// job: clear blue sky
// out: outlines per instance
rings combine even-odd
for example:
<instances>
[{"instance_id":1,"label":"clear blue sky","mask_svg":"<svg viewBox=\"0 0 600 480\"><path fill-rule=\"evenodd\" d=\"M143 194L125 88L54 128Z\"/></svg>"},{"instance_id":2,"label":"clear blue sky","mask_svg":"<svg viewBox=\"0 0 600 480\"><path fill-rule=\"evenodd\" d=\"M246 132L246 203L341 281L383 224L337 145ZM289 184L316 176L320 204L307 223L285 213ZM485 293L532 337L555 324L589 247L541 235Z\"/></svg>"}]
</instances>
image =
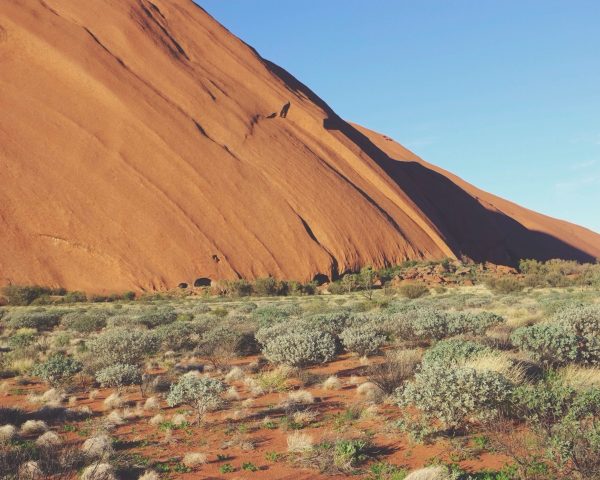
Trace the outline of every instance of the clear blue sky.
<instances>
[{"instance_id":1,"label":"clear blue sky","mask_svg":"<svg viewBox=\"0 0 600 480\"><path fill-rule=\"evenodd\" d=\"M427 160L451 171L479 187L546 214L578 223L600 233L600 0L318 0L197 0L207 11L239 37L256 48L265 57L285 68L320 95L340 116L391 136Z\"/></svg>"}]
</instances>

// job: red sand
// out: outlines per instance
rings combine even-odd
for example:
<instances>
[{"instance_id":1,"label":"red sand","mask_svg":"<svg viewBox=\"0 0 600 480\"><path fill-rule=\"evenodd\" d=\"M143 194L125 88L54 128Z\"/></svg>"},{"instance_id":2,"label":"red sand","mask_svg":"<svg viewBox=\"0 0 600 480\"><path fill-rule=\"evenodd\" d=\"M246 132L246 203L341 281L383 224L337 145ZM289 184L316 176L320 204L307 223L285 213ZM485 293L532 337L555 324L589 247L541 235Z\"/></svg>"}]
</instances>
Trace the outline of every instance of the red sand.
<instances>
[{"instance_id":1,"label":"red sand","mask_svg":"<svg viewBox=\"0 0 600 480\"><path fill-rule=\"evenodd\" d=\"M324 102L290 75L266 61L189 0L24 0L0 3L0 172L0 284L42 284L89 291L166 289L199 277L224 278L272 276L308 280L318 273L333 275L368 264L377 267L410 259L468 256L476 260L512 265L521 257L593 259L600 256L600 236L586 229L537 214L481 191L426 163L396 143L339 119ZM267 118L291 101L288 118Z\"/></svg>"}]
</instances>

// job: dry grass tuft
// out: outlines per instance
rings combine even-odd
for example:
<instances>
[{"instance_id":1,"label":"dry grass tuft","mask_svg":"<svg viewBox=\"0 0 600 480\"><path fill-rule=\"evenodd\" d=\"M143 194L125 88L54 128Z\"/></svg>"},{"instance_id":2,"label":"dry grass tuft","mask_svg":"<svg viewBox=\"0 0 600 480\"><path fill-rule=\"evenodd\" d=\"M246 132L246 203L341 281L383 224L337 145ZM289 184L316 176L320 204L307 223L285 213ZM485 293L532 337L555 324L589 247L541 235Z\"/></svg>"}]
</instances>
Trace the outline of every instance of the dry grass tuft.
<instances>
[{"instance_id":1,"label":"dry grass tuft","mask_svg":"<svg viewBox=\"0 0 600 480\"><path fill-rule=\"evenodd\" d=\"M90 438L85 441L82 446L81 449L85 456L90 458L101 459L108 458L112 455L113 451L112 441L108 435L102 434Z\"/></svg>"},{"instance_id":2,"label":"dry grass tuft","mask_svg":"<svg viewBox=\"0 0 600 480\"><path fill-rule=\"evenodd\" d=\"M60 436L54 432L50 431L47 431L36 439L36 446L47 447L59 446L63 443Z\"/></svg>"},{"instance_id":3,"label":"dry grass tuft","mask_svg":"<svg viewBox=\"0 0 600 480\"><path fill-rule=\"evenodd\" d=\"M81 480L116 480L116 479L112 465L105 463L95 463L85 468L81 476Z\"/></svg>"},{"instance_id":4,"label":"dry grass tuft","mask_svg":"<svg viewBox=\"0 0 600 480\"><path fill-rule=\"evenodd\" d=\"M160 480L160 475L154 471L150 470L146 470L139 478L138 476L138 480Z\"/></svg>"},{"instance_id":5,"label":"dry grass tuft","mask_svg":"<svg viewBox=\"0 0 600 480\"><path fill-rule=\"evenodd\" d=\"M38 420L27 420L21 427L21 434L25 435L32 434L40 434L46 432L48 429L48 425L44 421Z\"/></svg>"},{"instance_id":6,"label":"dry grass tuft","mask_svg":"<svg viewBox=\"0 0 600 480\"><path fill-rule=\"evenodd\" d=\"M586 390L592 388L600 388L600 368L572 366L568 366L560 370L559 374L563 382L567 385L577 390Z\"/></svg>"},{"instance_id":7,"label":"dry grass tuft","mask_svg":"<svg viewBox=\"0 0 600 480\"><path fill-rule=\"evenodd\" d=\"M155 410L159 410L160 408L160 401L157 397L153 396L154 397L149 397L145 402L143 408L143 409L148 411Z\"/></svg>"},{"instance_id":8,"label":"dry grass tuft","mask_svg":"<svg viewBox=\"0 0 600 480\"><path fill-rule=\"evenodd\" d=\"M328 377L322 384L323 389L328 390L338 390L342 388L342 383L336 375Z\"/></svg>"},{"instance_id":9,"label":"dry grass tuft","mask_svg":"<svg viewBox=\"0 0 600 480\"><path fill-rule=\"evenodd\" d=\"M244 373L240 367L233 367L227 374L225 377L225 381L228 382L238 381L243 379L244 375Z\"/></svg>"},{"instance_id":10,"label":"dry grass tuft","mask_svg":"<svg viewBox=\"0 0 600 480\"><path fill-rule=\"evenodd\" d=\"M288 452L294 453L303 452L307 451L311 449L313 444L313 438L309 434L303 433L299 431L295 431L287 436L287 447Z\"/></svg>"},{"instance_id":11,"label":"dry grass tuft","mask_svg":"<svg viewBox=\"0 0 600 480\"><path fill-rule=\"evenodd\" d=\"M7 424L0 427L0 444L7 443L14 439L17 433L17 430L15 426L10 424Z\"/></svg>"},{"instance_id":12,"label":"dry grass tuft","mask_svg":"<svg viewBox=\"0 0 600 480\"><path fill-rule=\"evenodd\" d=\"M414 471L407 476L406 476L404 480L449 480L450 478L447 468L442 466L432 466L428 467Z\"/></svg>"},{"instance_id":13,"label":"dry grass tuft","mask_svg":"<svg viewBox=\"0 0 600 480\"><path fill-rule=\"evenodd\" d=\"M33 461L29 461L19 466L18 477L19 480L40 480L44 478L43 473L37 462Z\"/></svg>"},{"instance_id":14,"label":"dry grass tuft","mask_svg":"<svg viewBox=\"0 0 600 480\"><path fill-rule=\"evenodd\" d=\"M115 392L110 395L104 400L103 404L106 410L113 410L118 409L122 407L124 403L124 399L122 398L118 392Z\"/></svg>"},{"instance_id":15,"label":"dry grass tuft","mask_svg":"<svg viewBox=\"0 0 600 480\"><path fill-rule=\"evenodd\" d=\"M165 421L165 416L162 414L156 414L156 415L152 417L149 421L150 424L154 426L158 426L159 425Z\"/></svg>"},{"instance_id":16,"label":"dry grass tuft","mask_svg":"<svg viewBox=\"0 0 600 480\"><path fill-rule=\"evenodd\" d=\"M195 452L191 452L184 455L182 462L186 467L193 468L206 463L207 461L207 454Z\"/></svg>"},{"instance_id":17,"label":"dry grass tuft","mask_svg":"<svg viewBox=\"0 0 600 480\"><path fill-rule=\"evenodd\" d=\"M526 370L508 354L503 352L495 352L488 355L481 356L470 359L464 362L464 366L481 372L488 371L499 373L512 383L516 385L523 384L526 380Z\"/></svg>"}]
</instances>

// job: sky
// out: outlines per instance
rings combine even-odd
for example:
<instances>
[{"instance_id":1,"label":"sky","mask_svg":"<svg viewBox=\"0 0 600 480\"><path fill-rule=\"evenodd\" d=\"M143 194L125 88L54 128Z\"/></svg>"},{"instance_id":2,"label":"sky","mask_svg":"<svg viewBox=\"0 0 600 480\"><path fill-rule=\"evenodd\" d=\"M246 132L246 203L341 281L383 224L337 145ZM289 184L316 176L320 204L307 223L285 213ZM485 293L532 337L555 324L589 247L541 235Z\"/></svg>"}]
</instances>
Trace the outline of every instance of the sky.
<instances>
[{"instance_id":1,"label":"sky","mask_svg":"<svg viewBox=\"0 0 600 480\"><path fill-rule=\"evenodd\" d=\"M428 161L450 171L481 188L542 213L574 222L600 233L600 0L567 0L195 0L238 37L253 46L264 57L280 65L312 89L342 117L388 135Z\"/></svg>"}]
</instances>

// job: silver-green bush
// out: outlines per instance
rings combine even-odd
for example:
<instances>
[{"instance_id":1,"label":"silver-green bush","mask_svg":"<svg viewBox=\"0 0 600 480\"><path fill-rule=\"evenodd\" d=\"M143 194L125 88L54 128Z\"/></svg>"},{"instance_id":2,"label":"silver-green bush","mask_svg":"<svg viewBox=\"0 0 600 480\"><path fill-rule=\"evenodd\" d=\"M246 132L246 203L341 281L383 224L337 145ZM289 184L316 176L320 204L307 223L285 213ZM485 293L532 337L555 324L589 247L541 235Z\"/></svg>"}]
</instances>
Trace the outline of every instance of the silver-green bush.
<instances>
[{"instance_id":1,"label":"silver-green bush","mask_svg":"<svg viewBox=\"0 0 600 480\"><path fill-rule=\"evenodd\" d=\"M169 406L188 405L196 410L200 418L207 412L220 406L222 401L221 394L225 391L226 387L224 383L219 380L206 377L200 377L191 372L180 377L178 381L172 385L167 397L167 402Z\"/></svg>"},{"instance_id":2,"label":"silver-green bush","mask_svg":"<svg viewBox=\"0 0 600 480\"><path fill-rule=\"evenodd\" d=\"M119 363L117 364L111 365L100 370L96 374L96 381L103 387L116 388L120 389L126 386L139 385L142 383L142 374L139 367L136 365L123 364Z\"/></svg>"},{"instance_id":3,"label":"silver-green bush","mask_svg":"<svg viewBox=\"0 0 600 480\"><path fill-rule=\"evenodd\" d=\"M361 356L371 355L377 353L386 341L386 336L379 327L369 323L366 323L361 325L357 325L344 329L340 335L344 347L347 351L359 354Z\"/></svg>"},{"instance_id":4,"label":"silver-green bush","mask_svg":"<svg viewBox=\"0 0 600 480\"><path fill-rule=\"evenodd\" d=\"M317 330L300 330L296 329L290 332L288 328L288 334L282 331L281 334L268 337L264 342L262 352L265 357L272 363L283 364L291 366L303 366L320 363L324 363L334 358L336 351L336 345L334 337L329 333Z\"/></svg>"},{"instance_id":5,"label":"silver-green bush","mask_svg":"<svg viewBox=\"0 0 600 480\"><path fill-rule=\"evenodd\" d=\"M487 371L480 372L469 368L450 368L446 365L433 365L421 370L399 395L398 403L403 407L410 406L416 407L426 419L432 421L439 420L445 428L458 428L465 425L470 419L485 420L494 417L506 406L511 396L513 387L503 376L495 372Z\"/></svg>"}]
</instances>

